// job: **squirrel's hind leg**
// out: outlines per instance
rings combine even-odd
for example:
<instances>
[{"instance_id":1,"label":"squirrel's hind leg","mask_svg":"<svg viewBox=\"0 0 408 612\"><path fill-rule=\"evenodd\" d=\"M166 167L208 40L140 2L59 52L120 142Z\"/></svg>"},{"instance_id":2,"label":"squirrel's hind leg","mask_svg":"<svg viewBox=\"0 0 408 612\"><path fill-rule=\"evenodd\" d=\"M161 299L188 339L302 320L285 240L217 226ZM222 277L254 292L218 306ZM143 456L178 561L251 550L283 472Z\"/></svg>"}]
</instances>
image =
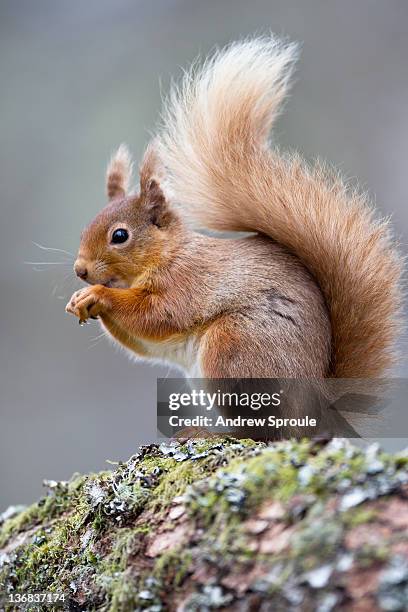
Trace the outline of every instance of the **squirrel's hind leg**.
<instances>
[{"instance_id":1,"label":"squirrel's hind leg","mask_svg":"<svg viewBox=\"0 0 408 612\"><path fill-rule=\"evenodd\" d=\"M202 378L290 378L306 376L301 353L301 345L298 334L294 333L289 327L290 323L268 319L260 312L253 311L246 313L233 313L227 314L213 321L202 337L198 357Z\"/></svg>"}]
</instances>

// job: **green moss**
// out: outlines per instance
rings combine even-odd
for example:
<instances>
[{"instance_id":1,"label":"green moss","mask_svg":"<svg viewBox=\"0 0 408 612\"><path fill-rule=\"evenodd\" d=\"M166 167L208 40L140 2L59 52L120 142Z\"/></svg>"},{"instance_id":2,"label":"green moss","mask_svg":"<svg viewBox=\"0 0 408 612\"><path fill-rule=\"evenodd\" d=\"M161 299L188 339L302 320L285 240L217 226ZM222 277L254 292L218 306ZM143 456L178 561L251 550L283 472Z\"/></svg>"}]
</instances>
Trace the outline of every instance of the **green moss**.
<instances>
[{"instance_id":1,"label":"green moss","mask_svg":"<svg viewBox=\"0 0 408 612\"><path fill-rule=\"evenodd\" d=\"M307 520L300 530L293 536L291 552L291 557L296 560L301 569L305 571L309 571L318 565L333 558L343 535L343 531L341 526L335 519L327 520L322 512L318 519L314 518Z\"/></svg>"},{"instance_id":2,"label":"green moss","mask_svg":"<svg viewBox=\"0 0 408 612\"><path fill-rule=\"evenodd\" d=\"M343 524L348 527L352 528L360 525L369 523L374 521L377 516L377 513L374 509L370 508L367 509L363 507L364 508L357 508L344 513L343 512L342 518Z\"/></svg>"},{"instance_id":3,"label":"green moss","mask_svg":"<svg viewBox=\"0 0 408 612\"><path fill-rule=\"evenodd\" d=\"M131 576L124 575L120 575L112 580L108 592L110 592L109 611L112 612L133 612L138 604L138 588Z\"/></svg>"},{"instance_id":4,"label":"green moss","mask_svg":"<svg viewBox=\"0 0 408 612\"><path fill-rule=\"evenodd\" d=\"M0 529L0 548L4 546L12 535L26 530L40 524L44 524L60 516L65 512L70 509L75 500L80 501L82 486L86 477L76 477L68 483L57 483L52 493L42 498L35 504L26 509L7 521Z\"/></svg>"},{"instance_id":5,"label":"green moss","mask_svg":"<svg viewBox=\"0 0 408 612\"><path fill-rule=\"evenodd\" d=\"M203 477L206 473L204 463L182 462L178 463L174 459L168 458L159 462L158 465L163 471L163 475L156 489L154 497L150 501L149 506L152 511L159 511L164 508L166 508L173 498L184 493L188 485Z\"/></svg>"},{"instance_id":6,"label":"green moss","mask_svg":"<svg viewBox=\"0 0 408 612\"><path fill-rule=\"evenodd\" d=\"M299 466L303 465L307 459L310 446L309 442L304 441L299 443L293 443L291 447L292 454L285 453L285 447L267 448L261 453L255 455L247 454L245 462L240 458L232 458L227 467L218 471L212 478L207 479L204 483L188 490L188 504L192 514L199 514L206 526L223 519L226 514L233 520L234 514L246 515L270 496L272 489L275 500L287 501L297 492L303 489L299 483L298 474ZM316 492L320 491L324 487L316 477L312 486L308 486L306 490Z\"/></svg>"},{"instance_id":7,"label":"green moss","mask_svg":"<svg viewBox=\"0 0 408 612\"><path fill-rule=\"evenodd\" d=\"M0 530L0 550L19 533L23 542L9 556L0 571L5 591L64 591L74 606L85 598L84 608L116 612L153 607L159 608L173 592L183 588L197 563L210 563L221 575L234 564L245 570L255 562L268 564L272 582L262 578L258 592L269 594L281 591L287 578L294 580L326 563L333 564L344 547L342 543L347 530L376 519L375 510L366 507L356 496L355 507L342 506L343 495L368 484L369 497L387 494L382 468L391 491L405 480L406 464L404 456L394 458L379 452L369 454L345 444L332 443L321 449L309 441L279 443L269 447L252 441L220 440L210 439L176 446L177 453L170 447L150 446L109 472L74 478L71 482L53 485L49 495L5 523ZM279 501L286 511L280 519L284 529L293 529L288 547L273 555L256 553L257 536L248 534L243 525L246 518L254 517L265 501ZM147 545L164 526L169 530L174 525L167 515L175 498L186 507L183 516L194 536L191 540L171 547L153 559L144 555ZM363 547L357 559L361 565L385 561L389 552L385 547Z\"/></svg>"},{"instance_id":8,"label":"green moss","mask_svg":"<svg viewBox=\"0 0 408 612\"><path fill-rule=\"evenodd\" d=\"M174 497L182 495L190 484L198 481L212 473L220 464L220 455L216 452L219 445L223 445L222 461L227 463L244 450L256 447L256 443L252 440L241 440L238 445L235 439L212 438L194 441L195 451L198 455L208 453L207 457L203 457L198 461L186 461L178 462L171 457L161 458L154 457L148 458L144 462L147 469L160 468L164 473L155 491L155 496L149 501L149 509L156 512L167 507ZM180 453L188 450L186 444L180 446Z\"/></svg>"},{"instance_id":9,"label":"green moss","mask_svg":"<svg viewBox=\"0 0 408 612\"><path fill-rule=\"evenodd\" d=\"M99 558L97 570L95 573L95 584L103 591L105 600L111 602L110 610L114 611L128 609L133 609L136 598L137 592L134 579L131 580L126 570L129 555L135 548L135 543L139 537L139 533L131 528L122 528L115 531L111 536L113 544L111 551L104 556Z\"/></svg>"},{"instance_id":10,"label":"green moss","mask_svg":"<svg viewBox=\"0 0 408 612\"><path fill-rule=\"evenodd\" d=\"M130 551L137 549L137 541L145 538L152 528L150 524L141 522L136 528L126 527L127 521L137 516L145 509L150 512L165 511L172 499L185 491L187 486L215 470L219 463L219 455L216 451L218 440L205 441L194 443L194 454L209 454L196 461L177 462L174 458L158 453L155 448L118 466L115 472L103 472L85 477L76 477L69 483L54 484L50 494L3 525L0 532L0 546L4 546L16 533L27 533L28 540L15 554L12 566L6 565L1 574L9 589L74 592L84 581L95 594L96 599L110 601L114 609L124 605L125 599L131 603L135 601L135 580L127 578L125 570ZM228 443L232 448L228 458L255 444L250 440L235 450L233 440ZM113 546L107 543L103 551L94 546L108 532ZM174 580L177 584L183 577L179 567ZM162 560L162 567L170 568L170 556L168 561ZM38 525L42 527L32 536L29 531ZM188 448L182 445L179 450L184 451Z\"/></svg>"},{"instance_id":11,"label":"green moss","mask_svg":"<svg viewBox=\"0 0 408 612\"><path fill-rule=\"evenodd\" d=\"M190 551L183 551L177 548L166 553L159 557L154 566L151 574L160 582L166 581L166 587L178 587L187 574L192 568L192 557ZM171 580L169 582L169 576L171 576Z\"/></svg>"},{"instance_id":12,"label":"green moss","mask_svg":"<svg viewBox=\"0 0 408 612\"><path fill-rule=\"evenodd\" d=\"M356 560L360 567L367 568L382 562L386 561L390 556L390 548L385 543L380 545L376 546L366 544L362 546L357 552L356 556Z\"/></svg>"},{"instance_id":13,"label":"green moss","mask_svg":"<svg viewBox=\"0 0 408 612\"><path fill-rule=\"evenodd\" d=\"M213 559L221 557L226 560L244 561L260 555L247 548L247 539L241 528L242 519L251 515L265 501L272 497L286 505L296 496L303 496L306 500L303 520L298 523L298 528L291 541L290 552L285 556L283 570L295 560L300 571L309 571L326 560L331 561L338 550L345 529L372 521L376 515L374 510L357 507L345 512L335 507L328 512L325 502L341 491L347 480L348 487L361 485L362 475L367 476L370 466L363 451L347 446L339 449L330 446L317 453L312 453L313 445L309 440L295 443L285 443L269 448L254 456L247 456L245 462L240 458L232 459L227 468L219 470L211 477L187 489L187 504L192 516L207 528L206 539L210 544ZM382 453L378 459L389 469L395 461ZM290 524L293 520L289 507L285 521ZM371 551L370 559L375 554ZM377 551L380 557L383 552ZM302 472L303 466L308 468Z\"/></svg>"}]
</instances>

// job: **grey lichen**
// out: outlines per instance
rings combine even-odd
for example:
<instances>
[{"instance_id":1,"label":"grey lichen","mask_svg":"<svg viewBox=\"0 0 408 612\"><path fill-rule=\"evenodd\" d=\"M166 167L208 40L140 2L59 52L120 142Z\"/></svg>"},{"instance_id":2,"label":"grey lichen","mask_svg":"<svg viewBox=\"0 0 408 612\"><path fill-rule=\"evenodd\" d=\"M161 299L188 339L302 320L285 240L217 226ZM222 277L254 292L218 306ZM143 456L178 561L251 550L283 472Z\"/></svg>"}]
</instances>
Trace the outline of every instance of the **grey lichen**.
<instances>
[{"instance_id":1,"label":"grey lichen","mask_svg":"<svg viewBox=\"0 0 408 612\"><path fill-rule=\"evenodd\" d=\"M387 455L375 445L364 451L338 439L327 444L308 441L267 444L225 438L146 446L112 471L75 477L68 482L47 482L48 494L30 508L12 510L4 517L0 532L0 590L4 610L18 609L8 600L12 594L30 592L64 593L67 610L133 611L198 610L229 609L319 610L348 609L357 599L372 610L404 610L408 603L408 455Z\"/></svg>"}]
</instances>

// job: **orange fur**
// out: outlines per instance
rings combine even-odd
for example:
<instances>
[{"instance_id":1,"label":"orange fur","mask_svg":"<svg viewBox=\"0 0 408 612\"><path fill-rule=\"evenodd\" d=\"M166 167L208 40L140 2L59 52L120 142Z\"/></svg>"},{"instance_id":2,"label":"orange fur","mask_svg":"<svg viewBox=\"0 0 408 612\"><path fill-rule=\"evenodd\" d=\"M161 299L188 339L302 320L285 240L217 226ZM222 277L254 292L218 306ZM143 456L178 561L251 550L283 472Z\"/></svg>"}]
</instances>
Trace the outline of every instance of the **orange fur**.
<instances>
[{"instance_id":1,"label":"orange fur","mask_svg":"<svg viewBox=\"0 0 408 612\"><path fill-rule=\"evenodd\" d=\"M179 90L173 90L165 109L163 125L158 139L148 147L140 169L140 194L128 195L132 159L123 147L111 160L107 174L108 204L83 232L76 267L92 286L75 293L66 309L82 319L97 315L110 335L129 350L143 357L169 360L182 366L190 375L214 377L373 377L381 375L393 364L395 339L399 328L401 262L390 241L387 223L375 220L367 199L355 192L348 192L337 176L332 177L320 164L310 169L296 156L284 157L268 147L266 140L288 86L297 48L273 38L244 41L219 52L200 69L187 73ZM190 230L190 222L208 229L256 231L256 236L223 240ZM129 234L123 244L112 243L114 229L121 228Z\"/></svg>"},{"instance_id":2,"label":"orange fur","mask_svg":"<svg viewBox=\"0 0 408 612\"><path fill-rule=\"evenodd\" d=\"M301 260L317 280L329 308L333 339L333 351L330 375L338 377L372 377L380 375L394 363L394 345L399 327L401 261L391 243L387 221L375 221L371 208L365 197L354 191L349 192L337 176L332 176L320 165L310 168L296 156L283 157L267 147L266 139L287 85L290 67L295 55L293 46L284 46L274 38L234 44L208 61L198 73L187 73L179 91L173 91L166 108L161 139L161 155L170 175L170 183L176 197L183 205L183 213L199 226L219 230L238 230L262 232L286 247Z\"/></svg>"}]
</instances>

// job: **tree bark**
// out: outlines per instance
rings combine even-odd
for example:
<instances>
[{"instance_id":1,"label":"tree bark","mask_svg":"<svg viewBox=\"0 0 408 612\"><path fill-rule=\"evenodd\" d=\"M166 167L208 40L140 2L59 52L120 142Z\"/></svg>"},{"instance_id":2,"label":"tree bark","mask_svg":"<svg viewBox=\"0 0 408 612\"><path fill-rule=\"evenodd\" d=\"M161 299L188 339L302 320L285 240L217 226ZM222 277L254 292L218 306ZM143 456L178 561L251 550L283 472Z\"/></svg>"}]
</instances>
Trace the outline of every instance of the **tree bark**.
<instances>
[{"instance_id":1,"label":"tree bark","mask_svg":"<svg viewBox=\"0 0 408 612\"><path fill-rule=\"evenodd\" d=\"M58 599L59 609L118 611L138 610L187 612L197 610L261 611L404 610L408 608L408 454L388 455L372 445L363 451L340 439L324 443L306 441L265 444L227 438L149 445L110 472L73 477L69 482L45 482L49 492L37 503L25 509L10 509L3 517L0 532L0 610L43 609L39 603L21 600L42 592Z\"/></svg>"}]
</instances>

